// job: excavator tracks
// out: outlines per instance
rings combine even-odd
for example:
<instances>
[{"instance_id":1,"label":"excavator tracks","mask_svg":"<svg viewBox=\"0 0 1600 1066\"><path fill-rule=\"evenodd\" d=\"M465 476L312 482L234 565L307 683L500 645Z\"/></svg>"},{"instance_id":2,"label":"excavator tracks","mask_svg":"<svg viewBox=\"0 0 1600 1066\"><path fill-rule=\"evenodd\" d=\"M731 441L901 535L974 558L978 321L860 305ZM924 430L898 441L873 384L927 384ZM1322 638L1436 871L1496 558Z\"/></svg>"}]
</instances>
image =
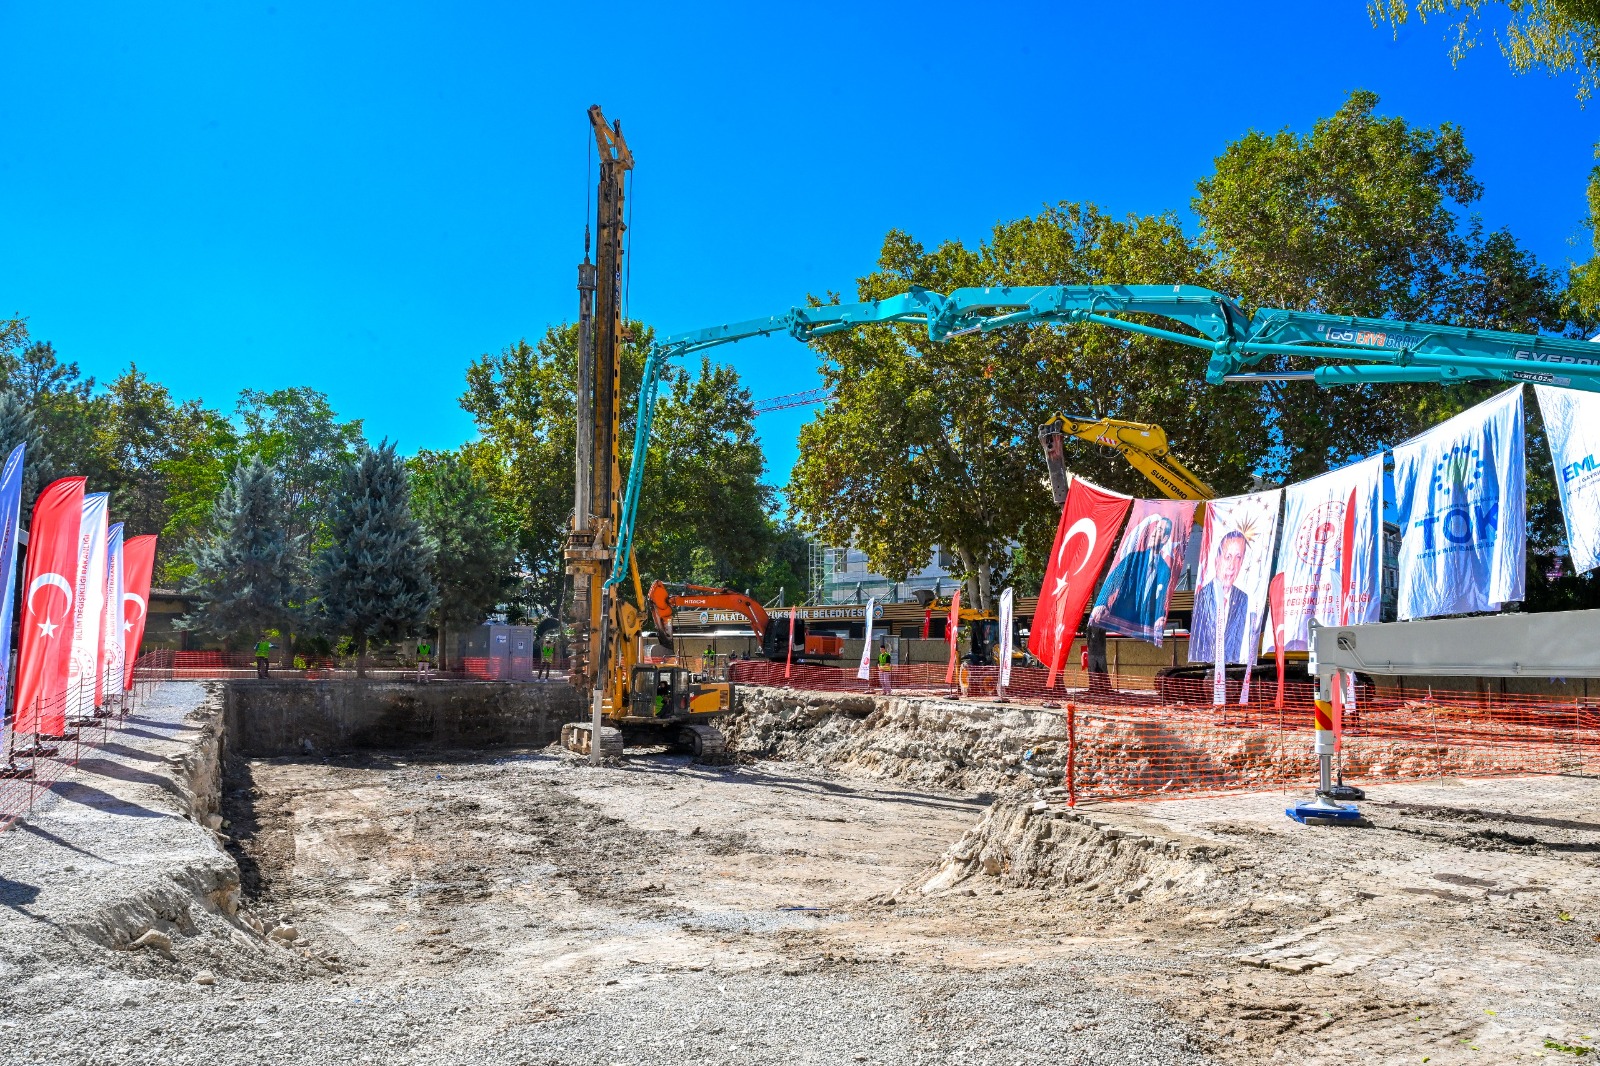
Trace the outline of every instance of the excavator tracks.
<instances>
[{"instance_id":1,"label":"excavator tracks","mask_svg":"<svg viewBox=\"0 0 1600 1066\"><path fill-rule=\"evenodd\" d=\"M713 761L725 758L727 747L725 736L715 727L701 723L693 723L683 727L679 733L679 743L699 760L706 761Z\"/></svg>"},{"instance_id":2,"label":"excavator tracks","mask_svg":"<svg viewBox=\"0 0 1600 1066\"><path fill-rule=\"evenodd\" d=\"M563 724L560 737L562 748L583 755L590 755L592 742L592 725L586 721ZM601 727L600 754L604 757L621 757L624 749L624 740L621 730L611 727Z\"/></svg>"}]
</instances>

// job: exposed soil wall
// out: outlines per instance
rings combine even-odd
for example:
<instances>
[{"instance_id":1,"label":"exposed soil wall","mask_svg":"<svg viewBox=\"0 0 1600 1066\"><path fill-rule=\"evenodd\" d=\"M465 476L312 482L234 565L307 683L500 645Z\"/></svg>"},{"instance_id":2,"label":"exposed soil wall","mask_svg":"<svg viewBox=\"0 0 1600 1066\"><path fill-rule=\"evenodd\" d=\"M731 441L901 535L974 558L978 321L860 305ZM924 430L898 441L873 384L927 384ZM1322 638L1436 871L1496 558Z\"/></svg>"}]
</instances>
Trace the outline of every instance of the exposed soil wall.
<instances>
[{"instance_id":1,"label":"exposed soil wall","mask_svg":"<svg viewBox=\"0 0 1600 1066\"><path fill-rule=\"evenodd\" d=\"M1064 725L1060 712L1033 707L924 698L740 687L736 710L720 727L728 735L730 750L759 757L785 759L838 769L854 775L969 791L993 790L1060 783L1065 755Z\"/></svg>"},{"instance_id":2,"label":"exposed soil wall","mask_svg":"<svg viewBox=\"0 0 1600 1066\"><path fill-rule=\"evenodd\" d=\"M565 683L432 682L327 681L323 682L246 680L225 682L225 725L230 753L254 758L360 748L398 749L421 746L474 747L501 745L543 746L558 738L561 724L584 716L577 692Z\"/></svg>"}]
</instances>

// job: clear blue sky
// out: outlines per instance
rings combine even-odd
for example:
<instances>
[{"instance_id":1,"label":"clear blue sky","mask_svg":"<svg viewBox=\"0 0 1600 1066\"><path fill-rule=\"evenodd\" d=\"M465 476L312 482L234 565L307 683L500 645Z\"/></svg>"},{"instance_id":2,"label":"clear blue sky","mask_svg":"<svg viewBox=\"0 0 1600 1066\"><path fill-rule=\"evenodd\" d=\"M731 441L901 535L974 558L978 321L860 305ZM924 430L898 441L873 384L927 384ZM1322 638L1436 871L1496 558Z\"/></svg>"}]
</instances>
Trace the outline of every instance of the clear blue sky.
<instances>
[{"instance_id":1,"label":"clear blue sky","mask_svg":"<svg viewBox=\"0 0 1600 1066\"><path fill-rule=\"evenodd\" d=\"M583 227L591 102L620 120L637 156L631 312L670 332L778 311L812 293L852 289L892 226L927 241L981 239L992 224L1061 199L1093 200L1116 212L1186 211L1193 185L1227 141L1251 129L1306 128L1358 86L1380 92L1386 113L1463 125L1487 194L1480 211L1556 266L1574 257L1600 108L1578 109L1569 82L1511 76L1491 43L1452 71L1437 27L1410 26L1398 42L1368 24L1363 2L929 5L873 11L858 5L587 5L228 2L129 5L0 1L0 315L27 315L34 333L102 379L134 361L176 392L230 410L239 389L309 384L405 450L458 445L473 429L456 402L467 361L572 316ZM814 387L814 357L786 338L724 348L759 398ZM772 482L786 481L803 410L762 419Z\"/></svg>"}]
</instances>

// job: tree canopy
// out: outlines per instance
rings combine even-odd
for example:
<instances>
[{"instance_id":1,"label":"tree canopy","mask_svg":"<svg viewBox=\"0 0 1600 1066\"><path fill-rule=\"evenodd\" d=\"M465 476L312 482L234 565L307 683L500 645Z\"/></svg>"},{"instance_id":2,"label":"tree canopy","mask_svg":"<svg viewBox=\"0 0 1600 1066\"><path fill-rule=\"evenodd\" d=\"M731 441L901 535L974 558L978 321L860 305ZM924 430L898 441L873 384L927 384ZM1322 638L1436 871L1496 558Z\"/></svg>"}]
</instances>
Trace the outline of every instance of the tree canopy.
<instances>
[{"instance_id":1,"label":"tree canopy","mask_svg":"<svg viewBox=\"0 0 1600 1066\"><path fill-rule=\"evenodd\" d=\"M1520 75L1541 70L1551 75L1572 74L1576 82L1576 95L1580 102L1588 102L1600 80L1600 0L1368 0L1368 12L1375 25L1388 24L1396 34L1414 14L1425 23L1435 18L1444 20L1451 61L1458 64L1479 44L1483 24L1492 20L1501 23L1490 30L1512 70Z\"/></svg>"},{"instance_id":2,"label":"tree canopy","mask_svg":"<svg viewBox=\"0 0 1600 1066\"><path fill-rule=\"evenodd\" d=\"M1008 563L1033 576L1054 527L1054 508L1042 483L1037 427L1053 413L1103 415L1161 424L1182 460L1221 493L1239 491L1256 481L1300 480L1405 437L1476 398L1475 390L1396 386L1318 390L1303 384L1211 387L1204 382L1206 352L1135 334L1077 325L1013 327L933 345L919 328L871 326L814 340L833 400L803 431L790 494L809 525L831 541L864 549L876 571L895 578L924 565L933 544L951 548L979 603L987 604L989 574ZM1566 326L1561 279L1503 231L1488 232L1467 212L1481 195L1463 135L1449 123L1429 129L1378 114L1376 96L1359 91L1309 132L1249 133L1226 146L1192 202L1200 232L1187 236L1173 214L1112 218L1094 204L1063 202L1030 218L1000 224L975 248L949 240L931 251L904 231L887 234L875 270L858 279L856 299L876 299L919 285L941 290L963 285L1193 282L1232 295L1249 311L1261 305L1371 316L1393 315L1470 326L1530 331ZM1070 465L1092 480L1131 494L1148 494L1149 486L1120 459L1073 446Z\"/></svg>"},{"instance_id":3,"label":"tree canopy","mask_svg":"<svg viewBox=\"0 0 1600 1066\"><path fill-rule=\"evenodd\" d=\"M726 581L760 567L773 535L773 490L760 482L765 463L753 428L753 402L733 369L703 360L695 373L677 365L666 370L649 451L635 544L639 565L646 574L668 580ZM529 576L528 606L553 614L561 611L566 583L562 553L572 511L576 422L577 326L565 325L550 328L535 346L521 340L496 355L484 355L469 367L461 404L477 421L481 438L463 448L463 459L488 486L518 527L520 563ZM626 479L631 459L638 389L652 331L642 323L632 323L633 342L623 347L621 453L622 478Z\"/></svg>"}]
</instances>

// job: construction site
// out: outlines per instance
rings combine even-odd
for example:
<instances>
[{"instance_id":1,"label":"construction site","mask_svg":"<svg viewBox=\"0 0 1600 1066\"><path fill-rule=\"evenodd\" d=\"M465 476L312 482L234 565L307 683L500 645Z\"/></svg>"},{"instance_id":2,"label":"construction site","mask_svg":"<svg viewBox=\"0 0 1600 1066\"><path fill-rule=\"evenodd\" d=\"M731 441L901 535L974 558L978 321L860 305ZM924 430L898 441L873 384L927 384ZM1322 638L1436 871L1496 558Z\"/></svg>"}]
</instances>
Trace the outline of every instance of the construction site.
<instances>
[{"instance_id":1,"label":"construction site","mask_svg":"<svg viewBox=\"0 0 1600 1066\"><path fill-rule=\"evenodd\" d=\"M1520 1063L1600 1060L1600 615L1586 585L1600 569L1600 363L1575 266L1560 323L1501 310L1288 298L1240 269L1197 269L1135 218L1094 248L1137 247L1136 268L1064 272L1003 227L968 261L959 245L883 257L852 299L822 286L760 316L648 331L628 316L637 148L599 104L583 114L585 206L575 314L540 341L472 364L463 400L482 433L451 458L355 444L320 484L247 448L267 409L247 390L200 520L188 482L154 493L191 544L180 551L137 529L138 486L38 446L51 406L12 420L1 396L0 635L16 648L0 671L0 1064L527 1064L531 1066L1122 1066ZM737 422L785 409L854 414L801 429L793 481L749 496L810 555L762 570L721 567L711 521L683 502L720 475L722 429L683 433L660 461L661 420L694 412L719 360L768 341L818 356L823 387L757 402L738 389L712 416ZM461 575L437 512L470 510L479 490L555 498L556 523L485 518L500 573ZM939 409L966 361L983 406L1010 410L1009 437ZM1093 412L1006 391L1014 366L1077 381ZM1193 359L1193 375L1123 381L1116 370L1156 354ZM1519 255L1513 242L1453 264L1473 285ZM1229 389L1262 398L1231 415L1169 418ZM495 422L536 425L509 460L484 446ZM958 512L988 540L936 537L932 511ZM1029 461L980 492L987 448ZM532 384L487 416L485 410L518 359ZM934 502L918 464L967 488ZM1092 227L1064 204L1044 214L1065 233ZM739 315L747 308L737 269L719 274ZM1511 299L1493 277L1463 307ZM226 434L190 404L195 436ZM24 451L50 473L22 487ZM931 444L906 427L933 409ZM295 527L293 506L332 516ZM145 630L156 599L171 619Z\"/></svg>"}]
</instances>

